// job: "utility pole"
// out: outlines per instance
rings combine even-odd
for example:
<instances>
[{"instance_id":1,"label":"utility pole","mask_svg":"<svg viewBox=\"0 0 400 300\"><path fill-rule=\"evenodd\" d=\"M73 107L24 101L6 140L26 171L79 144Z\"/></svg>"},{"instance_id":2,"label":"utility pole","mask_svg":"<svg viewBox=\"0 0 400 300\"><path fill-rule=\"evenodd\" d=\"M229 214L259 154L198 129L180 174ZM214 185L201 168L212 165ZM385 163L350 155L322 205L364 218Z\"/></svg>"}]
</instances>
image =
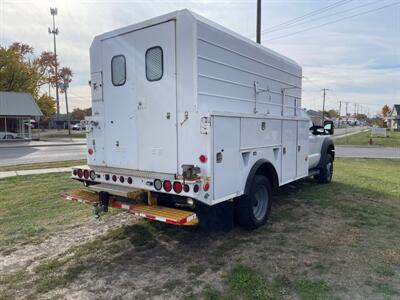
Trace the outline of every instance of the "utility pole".
<instances>
[{"instance_id":1,"label":"utility pole","mask_svg":"<svg viewBox=\"0 0 400 300\"><path fill-rule=\"evenodd\" d=\"M260 44L261 44L261 0L257 0L257 16L256 33L256 42Z\"/></svg>"},{"instance_id":2,"label":"utility pole","mask_svg":"<svg viewBox=\"0 0 400 300\"><path fill-rule=\"evenodd\" d=\"M342 101L339 101L339 105L338 118L338 127L340 127L341 113L341 107Z\"/></svg>"},{"instance_id":3,"label":"utility pole","mask_svg":"<svg viewBox=\"0 0 400 300\"><path fill-rule=\"evenodd\" d=\"M325 105L326 95L326 91L330 89L323 88L322 90L323 92L323 101L322 116L322 127L324 123L325 109Z\"/></svg>"},{"instance_id":4,"label":"utility pole","mask_svg":"<svg viewBox=\"0 0 400 300\"><path fill-rule=\"evenodd\" d=\"M58 28L56 28L55 23L55 17L58 13L57 8L50 8L50 12L52 16L53 26L52 30L49 26L48 30L49 34L53 34L53 39L55 66L55 80L56 94L56 98L57 114L56 119L59 120L60 111L59 96L58 74L58 65L56 47L56 36L59 32Z\"/></svg>"},{"instance_id":5,"label":"utility pole","mask_svg":"<svg viewBox=\"0 0 400 300\"><path fill-rule=\"evenodd\" d=\"M349 102L345 102L346 106L346 122L345 129L346 143L348 143L348 134L347 136L348 130L348 106Z\"/></svg>"}]
</instances>

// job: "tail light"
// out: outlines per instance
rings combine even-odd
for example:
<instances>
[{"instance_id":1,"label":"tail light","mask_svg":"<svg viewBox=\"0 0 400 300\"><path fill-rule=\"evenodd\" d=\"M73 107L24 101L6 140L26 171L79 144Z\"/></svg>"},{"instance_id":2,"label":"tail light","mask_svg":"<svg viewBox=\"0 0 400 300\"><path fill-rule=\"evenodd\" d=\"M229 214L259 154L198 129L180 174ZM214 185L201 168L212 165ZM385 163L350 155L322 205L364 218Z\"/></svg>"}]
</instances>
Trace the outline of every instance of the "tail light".
<instances>
[{"instance_id":1,"label":"tail light","mask_svg":"<svg viewBox=\"0 0 400 300\"><path fill-rule=\"evenodd\" d=\"M172 185L170 181L169 180L165 180L163 184L163 187L166 192L170 192L172 189Z\"/></svg>"},{"instance_id":2,"label":"tail light","mask_svg":"<svg viewBox=\"0 0 400 300\"><path fill-rule=\"evenodd\" d=\"M124 180L124 176L120 176L119 179L120 182L123 183L124 183L125 179Z\"/></svg>"},{"instance_id":3,"label":"tail light","mask_svg":"<svg viewBox=\"0 0 400 300\"><path fill-rule=\"evenodd\" d=\"M176 181L175 183L174 181L173 188L176 193L181 193L182 191L182 185L181 183Z\"/></svg>"},{"instance_id":4,"label":"tail light","mask_svg":"<svg viewBox=\"0 0 400 300\"><path fill-rule=\"evenodd\" d=\"M88 150L88 154L91 155L93 154L93 149L89 148Z\"/></svg>"},{"instance_id":5,"label":"tail light","mask_svg":"<svg viewBox=\"0 0 400 300\"><path fill-rule=\"evenodd\" d=\"M206 163L207 161L207 156L203 154L199 156L199 161L202 163Z\"/></svg>"},{"instance_id":6,"label":"tail light","mask_svg":"<svg viewBox=\"0 0 400 300\"><path fill-rule=\"evenodd\" d=\"M76 176L77 176L77 170L75 168L73 171L73 175Z\"/></svg>"},{"instance_id":7,"label":"tail light","mask_svg":"<svg viewBox=\"0 0 400 300\"><path fill-rule=\"evenodd\" d=\"M161 190L162 186L162 183L160 179L155 179L154 182L154 186L156 190Z\"/></svg>"},{"instance_id":8,"label":"tail light","mask_svg":"<svg viewBox=\"0 0 400 300\"><path fill-rule=\"evenodd\" d=\"M205 183L203 187L204 192L205 191L208 191L209 189L209 183Z\"/></svg>"},{"instance_id":9,"label":"tail light","mask_svg":"<svg viewBox=\"0 0 400 300\"><path fill-rule=\"evenodd\" d=\"M112 179L115 183L117 181L117 177L118 176L114 175L113 174Z\"/></svg>"},{"instance_id":10,"label":"tail light","mask_svg":"<svg viewBox=\"0 0 400 300\"><path fill-rule=\"evenodd\" d=\"M78 169L77 173L79 178L82 178L83 176L83 170L82 169Z\"/></svg>"},{"instance_id":11,"label":"tail light","mask_svg":"<svg viewBox=\"0 0 400 300\"><path fill-rule=\"evenodd\" d=\"M91 180L93 180L94 181L96 177L96 175L94 171L92 171L94 170L90 171L90 176Z\"/></svg>"},{"instance_id":12,"label":"tail light","mask_svg":"<svg viewBox=\"0 0 400 300\"><path fill-rule=\"evenodd\" d=\"M85 170L84 169L83 174L86 180L87 179L88 179L90 175L90 174L89 170Z\"/></svg>"},{"instance_id":13,"label":"tail light","mask_svg":"<svg viewBox=\"0 0 400 300\"><path fill-rule=\"evenodd\" d=\"M129 176L127 180L128 184L132 184L133 182L132 178L130 177Z\"/></svg>"},{"instance_id":14,"label":"tail light","mask_svg":"<svg viewBox=\"0 0 400 300\"><path fill-rule=\"evenodd\" d=\"M199 185L195 184L197 185L194 185L193 189L194 193L200 192L199 191Z\"/></svg>"},{"instance_id":15,"label":"tail light","mask_svg":"<svg viewBox=\"0 0 400 300\"><path fill-rule=\"evenodd\" d=\"M190 189L189 185L185 184L184 186L183 184L183 191L187 193L188 191L189 193Z\"/></svg>"}]
</instances>

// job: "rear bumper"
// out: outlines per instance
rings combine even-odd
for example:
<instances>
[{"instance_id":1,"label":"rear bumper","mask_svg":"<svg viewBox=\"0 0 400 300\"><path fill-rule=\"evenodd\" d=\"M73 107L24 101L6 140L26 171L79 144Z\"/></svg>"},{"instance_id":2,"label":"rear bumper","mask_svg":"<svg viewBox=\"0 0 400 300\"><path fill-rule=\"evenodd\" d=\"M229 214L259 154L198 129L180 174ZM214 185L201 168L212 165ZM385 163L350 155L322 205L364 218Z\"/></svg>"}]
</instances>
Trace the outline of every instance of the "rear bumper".
<instances>
[{"instance_id":1,"label":"rear bumper","mask_svg":"<svg viewBox=\"0 0 400 300\"><path fill-rule=\"evenodd\" d=\"M89 187L97 191L106 191L113 195L128 197L128 194L136 191L141 190L170 194L195 199L207 204L210 199L208 192L210 188L210 184L208 180L200 179L191 181L180 179L174 179L174 176L169 174L155 174L161 177L152 178L146 174L146 177L130 175L118 173L104 172L107 170L95 171L87 167L83 169L75 166L72 170L72 174L71 178L80 181L86 182ZM181 191L175 191L173 187L175 183L180 183L182 187ZM164 184L168 180L171 184L171 189L166 189ZM155 184L156 180L161 181L161 188ZM87 172L84 174L84 169Z\"/></svg>"},{"instance_id":2,"label":"rear bumper","mask_svg":"<svg viewBox=\"0 0 400 300\"><path fill-rule=\"evenodd\" d=\"M154 205L148 205L132 202L124 202L111 196L108 200L109 206L110 207L122 209L134 215L145 218L175 225L196 225L198 222L195 212L178 209L170 208ZM98 193L82 190L74 190L69 192L61 193L61 196L66 200L95 205L99 205L99 197Z\"/></svg>"}]
</instances>

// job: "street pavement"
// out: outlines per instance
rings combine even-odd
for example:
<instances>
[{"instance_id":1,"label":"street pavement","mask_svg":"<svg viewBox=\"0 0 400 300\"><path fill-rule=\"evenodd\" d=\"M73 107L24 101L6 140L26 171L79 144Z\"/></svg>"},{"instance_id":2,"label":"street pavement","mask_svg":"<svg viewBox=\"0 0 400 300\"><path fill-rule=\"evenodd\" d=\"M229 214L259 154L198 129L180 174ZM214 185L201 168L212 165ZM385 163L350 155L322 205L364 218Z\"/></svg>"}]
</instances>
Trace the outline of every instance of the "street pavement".
<instances>
[{"instance_id":1,"label":"street pavement","mask_svg":"<svg viewBox=\"0 0 400 300\"><path fill-rule=\"evenodd\" d=\"M77 145L60 145L28 147L0 147L0 166L35 163L70 160L77 160L86 158L86 146L79 144Z\"/></svg>"},{"instance_id":2,"label":"street pavement","mask_svg":"<svg viewBox=\"0 0 400 300\"><path fill-rule=\"evenodd\" d=\"M343 157L366 158L395 158L400 159L400 147L396 148L382 147L362 147L340 146L335 146L335 157Z\"/></svg>"}]
</instances>

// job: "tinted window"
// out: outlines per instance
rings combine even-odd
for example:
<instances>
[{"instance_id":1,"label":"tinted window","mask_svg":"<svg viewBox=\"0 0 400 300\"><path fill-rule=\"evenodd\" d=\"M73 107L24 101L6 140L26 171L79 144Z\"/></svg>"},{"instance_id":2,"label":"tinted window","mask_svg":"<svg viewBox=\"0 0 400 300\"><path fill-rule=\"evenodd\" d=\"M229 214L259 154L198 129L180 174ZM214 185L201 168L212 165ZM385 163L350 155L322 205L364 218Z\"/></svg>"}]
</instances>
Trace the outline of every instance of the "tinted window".
<instances>
[{"instance_id":1,"label":"tinted window","mask_svg":"<svg viewBox=\"0 0 400 300\"><path fill-rule=\"evenodd\" d=\"M112 58L111 65L111 71L112 81L113 85L118 86L120 86L124 84L126 80L126 66L125 57L122 55L117 55Z\"/></svg>"},{"instance_id":2,"label":"tinted window","mask_svg":"<svg viewBox=\"0 0 400 300\"><path fill-rule=\"evenodd\" d=\"M148 49L145 56L146 60L146 76L147 80L152 81L156 81L161 79L163 75L163 52L161 47L157 46L158 47L153 47Z\"/></svg>"}]
</instances>

